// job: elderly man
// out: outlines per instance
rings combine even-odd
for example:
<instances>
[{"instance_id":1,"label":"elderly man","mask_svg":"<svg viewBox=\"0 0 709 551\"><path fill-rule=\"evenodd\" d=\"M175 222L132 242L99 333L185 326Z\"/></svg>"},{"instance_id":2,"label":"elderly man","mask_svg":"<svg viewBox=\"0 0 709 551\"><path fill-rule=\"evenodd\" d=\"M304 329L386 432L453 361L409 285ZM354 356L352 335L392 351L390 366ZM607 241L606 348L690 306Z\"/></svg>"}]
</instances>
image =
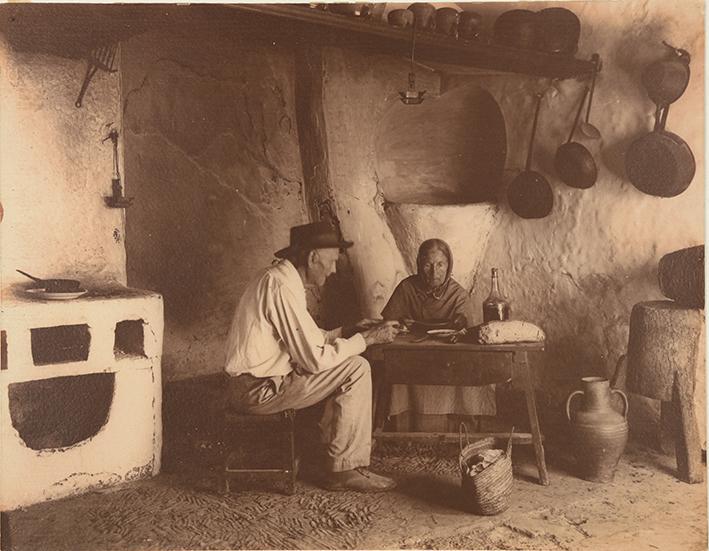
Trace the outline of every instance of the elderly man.
<instances>
[{"instance_id":1,"label":"elderly man","mask_svg":"<svg viewBox=\"0 0 709 551\"><path fill-rule=\"evenodd\" d=\"M392 342L398 330L393 322L376 323L364 319L350 331L341 328L330 331L320 330L306 308L305 285L323 286L327 277L335 271L340 250L352 246L351 242L340 240L334 228L323 221L291 228L290 246L275 253L281 260L261 272L247 287L237 306L228 338L226 371L229 376L228 399L231 406L243 412L255 414L272 414L288 409L302 409L325 400L325 411L320 426L327 449L327 474L324 487L332 490L381 491L392 489L396 484L392 479L374 474L366 468L370 462L372 395L370 365L360 354L371 344Z\"/></svg>"}]
</instances>

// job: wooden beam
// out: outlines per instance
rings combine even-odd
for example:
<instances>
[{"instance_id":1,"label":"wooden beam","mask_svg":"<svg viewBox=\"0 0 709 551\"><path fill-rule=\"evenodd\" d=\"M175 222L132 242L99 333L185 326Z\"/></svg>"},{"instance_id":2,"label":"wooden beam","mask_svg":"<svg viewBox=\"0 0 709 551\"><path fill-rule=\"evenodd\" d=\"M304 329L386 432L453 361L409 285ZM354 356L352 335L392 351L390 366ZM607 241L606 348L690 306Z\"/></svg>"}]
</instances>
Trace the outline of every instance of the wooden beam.
<instances>
[{"instance_id":1,"label":"wooden beam","mask_svg":"<svg viewBox=\"0 0 709 551\"><path fill-rule=\"evenodd\" d=\"M273 4L240 4L227 7L261 21L264 29L268 28L268 20L272 21L275 26L274 38L280 38L284 32L305 37L309 40L335 46L356 47L383 54L408 55L412 37L411 30L393 27L381 21L330 13L303 5ZM592 74L595 66L591 61L579 60L567 55L549 54L542 52L512 48L476 41L468 41L430 32L420 32L416 37L416 57L421 61L444 63L450 66L472 67L538 76L558 78L582 77Z\"/></svg>"},{"instance_id":2,"label":"wooden beam","mask_svg":"<svg viewBox=\"0 0 709 551\"><path fill-rule=\"evenodd\" d=\"M460 435L455 433L415 432L384 432L380 430L376 430L373 434L374 438L383 441L410 440L432 440L441 443L459 443ZM510 433L500 432L495 432L491 433L468 433L467 437L471 442L485 438L492 437L506 443L510 437ZM533 444L532 435L529 433L513 433L512 438L513 445L529 445Z\"/></svg>"}]
</instances>

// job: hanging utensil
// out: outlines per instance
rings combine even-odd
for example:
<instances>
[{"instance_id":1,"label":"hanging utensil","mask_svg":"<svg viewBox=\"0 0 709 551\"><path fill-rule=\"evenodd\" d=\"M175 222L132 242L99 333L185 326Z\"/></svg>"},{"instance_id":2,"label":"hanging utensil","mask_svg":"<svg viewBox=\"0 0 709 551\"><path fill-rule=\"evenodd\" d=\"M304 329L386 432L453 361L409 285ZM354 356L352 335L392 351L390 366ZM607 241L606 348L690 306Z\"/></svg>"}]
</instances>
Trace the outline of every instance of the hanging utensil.
<instances>
[{"instance_id":1,"label":"hanging utensil","mask_svg":"<svg viewBox=\"0 0 709 551\"><path fill-rule=\"evenodd\" d=\"M537 94L537 102L534 116L531 136L525 170L518 175L512 182L508 190L508 201L512 210L520 217L527 219L543 218L551 212L553 205L553 195L549 183L543 175L531 169L534 142L540 108L543 94Z\"/></svg>"},{"instance_id":2,"label":"hanging utensil","mask_svg":"<svg viewBox=\"0 0 709 551\"><path fill-rule=\"evenodd\" d=\"M589 99L586 112L585 121L582 121L579 128L583 135L591 139L601 139L601 132L593 125L589 123L591 107L595 88L597 74L601 69L600 56L597 54L593 54L591 60L594 65L594 69L590 91Z\"/></svg>"},{"instance_id":3,"label":"hanging utensil","mask_svg":"<svg viewBox=\"0 0 709 551\"><path fill-rule=\"evenodd\" d=\"M90 82L97 70L100 69L106 72L112 73L116 72L114 65L117 49L117 44L111 44L98 47L91 51L88 57L88 61L87 68L83 83L78 97L75 103L76 108L81 108L83 99Z\"/></svg>"},{"instance_id":4,"label":"hanging utensil","mask_svg":"<svg viewBox=\"0 0 709 551\"><path fill-rule=\"evenodd\" d=\"M655 117L656 122L653 131L643 136L632 143L625 156L625 166L627 175L633 185L641 191L650 195L662 197L674 197L683 192L690 184L694 176L696 168L695 158L688 144L681 137L665 130L666 123L669 109L669 105L657 106Z\"/></svg>"},{"instance_id":5,"label":"hanging utensil","mask_svg":"<svg viewBox=\"0 0 709 551\"><path fill-rule=\"evenodd\" d=\"M119 168L118 145L119 132L113 127L107 137L102 140L104 142L111 139L113 146L113 162L112 185L112 196L104 196L104 200L107 205L112 208L126 208L132 204L133 197L124 197Z\"/></svg>"},{"instance_id":6,"label":"hanging utensil","mask_svg":"<svg viewBox=\"0 0 709 551\"><path fill-rule=\"evenodd\" d=\"M407 105L416 105L422 103L426 90L420 91L416 90L415 75L415 63L414 59L416 35L416 25L412 25L411 65L411 68L408 77L408 89L404 92L399 92L400 98L403 103Z\"/></svg>"},{"instance_id":7,"label":"hanging utensil","mask_svg":"<svg viewBox=\"0 0 709 551\"><path fill-rule=\"evenodd\" d=\"M580 143L572 141L586 98L589 94L589 88L586 87L577 111L569 137L566 143L560 146L555 157L555 167L558 175L563 182L572 187L582 189L586 189L590 187L595 183L598 173L595 161L588 149Z\"/></svg>"},{"instance_id":8,"label":"hanging utensil","mask_svg":"<svg viewBox=\"0 0 709 551\"><path fill-rule=\"evenodd\" d=\"M38 283L46 292L56 293L65 292L75 292L80 290L80 283L78 280L66 279L42 279L31 275L21 270L17 269L16 271Z\"/></svg>"},{"instance_id":9,"label":"hanging utensil","mask_svg":"<svg viewBox=\"0 0 709 551\"><path fill-rule=\"evenodd\" d=\"M671 58L653 62L644 69L641 78L642 83L646 89L649 97L656 105L669 105L681 97L688 85L690 77L690 54L685 50L673 47L664 41L662 42L670 51Z\"/></svg>"}]
</instances>

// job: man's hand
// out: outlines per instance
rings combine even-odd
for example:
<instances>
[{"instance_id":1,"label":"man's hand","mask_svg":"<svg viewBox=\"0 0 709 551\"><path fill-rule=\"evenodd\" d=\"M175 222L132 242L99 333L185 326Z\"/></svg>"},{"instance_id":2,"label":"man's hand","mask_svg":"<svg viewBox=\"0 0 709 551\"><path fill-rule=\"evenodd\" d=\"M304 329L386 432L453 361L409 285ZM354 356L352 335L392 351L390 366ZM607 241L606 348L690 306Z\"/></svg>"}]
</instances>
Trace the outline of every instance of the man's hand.
<instances>
[{"instance_id":1,"label":"man's hand","mask_svg":"<svg viewBox=\"0 0 709 551\"><path fill-rule=\"evenodd\" d=\"M399 321L384 321L366 330L361 333L364 338L367 345L391 343L399 332Z\"/></svg>"},{"instance_id":2,"label":"man's hand","mask_svg":"<svg viewBox=\"0 0 709 551\"><path fill-rule=\"evenodd\" d=\"M348 338L352 336L356 333L361 333L365 331L382 323L383 319L379 318L379 319L364 318L359 321L353 325L345 326L342 329L342 337Z\"/></svg>"},{"instance_id":3,"label":"man's hand","mask_svg":"<svg viewBox=\"0 0 709 551\"><path fill-rule=\"evenodd\" d=\"M354 332L361 332L371 328L382 323L384 319L378 318L380 319L364 318L356 323L354 326Z\"/></svg>"}]
</instances>

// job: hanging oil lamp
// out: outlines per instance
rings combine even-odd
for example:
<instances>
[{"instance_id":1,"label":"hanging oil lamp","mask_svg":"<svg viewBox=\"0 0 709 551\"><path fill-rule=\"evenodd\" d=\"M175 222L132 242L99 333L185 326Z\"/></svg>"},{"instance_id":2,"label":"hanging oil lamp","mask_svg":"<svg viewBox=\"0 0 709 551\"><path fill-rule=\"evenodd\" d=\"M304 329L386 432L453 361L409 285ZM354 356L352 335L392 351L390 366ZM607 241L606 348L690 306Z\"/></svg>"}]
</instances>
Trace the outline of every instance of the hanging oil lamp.
<instances>
[{"instance_id":1,"label":"hanging oil lamp","mask_svg":"<svg viewBox=\"0 0 709 551\"><path fill-rule=\"evenodd\" d=\"M399 92L401 101L407 105L417 105L423 102L426 90L420 91L416 89L414 66L415 39L416 29L416 25L412 25L411 64L411 69L408 75L408 89L404 92Z\"/></svg>"},{"instance_id":2,"label":"hanging oil lamp","mask_svg":"<svg viewBox=\"0 0 709 551\"><path fill-rule=\"evenodd\" d=\"M103 141L111 140L113 145L113 162L112 185L112 195L104 197L105 204L112 208L126 208L132 204L133 198L124 196L119 169L118 146L118 132L115 128L110 130L109 134Z\"/></svg>"}]
</instances>

